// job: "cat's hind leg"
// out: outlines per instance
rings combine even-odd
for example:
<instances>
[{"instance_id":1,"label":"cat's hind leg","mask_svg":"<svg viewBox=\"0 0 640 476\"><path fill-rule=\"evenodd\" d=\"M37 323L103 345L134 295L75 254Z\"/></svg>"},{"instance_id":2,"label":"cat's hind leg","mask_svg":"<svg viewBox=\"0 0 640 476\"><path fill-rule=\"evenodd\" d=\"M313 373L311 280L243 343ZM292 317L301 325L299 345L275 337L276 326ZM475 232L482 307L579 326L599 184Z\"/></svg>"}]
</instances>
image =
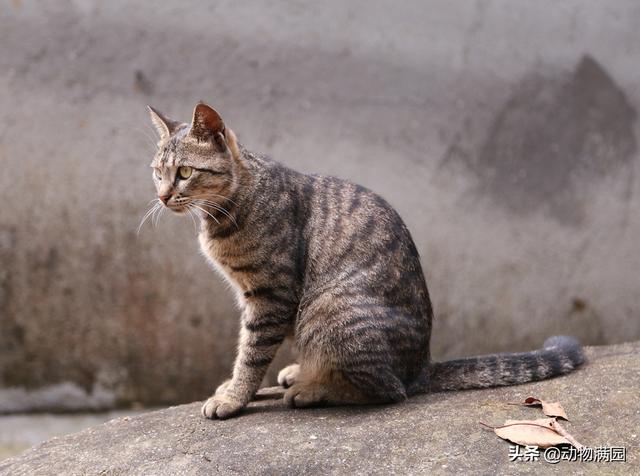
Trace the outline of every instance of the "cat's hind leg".
<instances>
[{"instance_id":1,"label":"cat's hind leg","mask_svg":"<svg viewBox=\"0 0 640 476\"><path fill-rule=\"evenodd\" d=\"M318 368L314 366L305 366L303 361L296 380L286 392L283 400L289 407L302 408L324 405L359 405L389 403L406 400L406 394L403 384L385 367L374 369L372 374L362 371L349 371L333 369L328 366L324 368Z\"/></svg>"},{"instance_id":2,"label":"cat's hind leg","mask_svg":"<svg viewBox=\"0 0 640 476\"><path fill-rule=\"evenodd\" d=\"M300 365L296 363L289 365L285 367L278 373L277 380L278 384L286 388L291 387L295 383L299 376L300 370Z\"/></svg>"},{"instance_id":3,"label":"cat's hind leg","mask_svg":"<svg viewBox=\"0 0 640 476\"><path fill-rule=\"evenodd\" d=\"M350 403L355 403L363 400L363 396L348 384L340 379L337 373L333 372L328 368L318 368L317 366L305 365L304 360L299 368L297 377L292 386L285 392L284 401L289 407L302 408L329 404Z\"/></svg>"},{"instance_id":4,"label":"cat's hind leg","mask_svg":"<svg viewBox=\"0 0 640 476\"><path fill-rule=\"evenodd\" d=\"M353 297L348 300L340 295L334 296L326 295L308 307L300 317L296 331L296 345L300 353L299 357L300 365L298 377L285 394L285 403L295 407L304 407L322 404L338 405L347 404L372 404L404 401L408 396L401 376L411 376L420 361L425 359L421 354L428 344L423 342L421 323L397 309L388 307L372 299L357 307L352 303Z\"/></svg>"}]
</instances>

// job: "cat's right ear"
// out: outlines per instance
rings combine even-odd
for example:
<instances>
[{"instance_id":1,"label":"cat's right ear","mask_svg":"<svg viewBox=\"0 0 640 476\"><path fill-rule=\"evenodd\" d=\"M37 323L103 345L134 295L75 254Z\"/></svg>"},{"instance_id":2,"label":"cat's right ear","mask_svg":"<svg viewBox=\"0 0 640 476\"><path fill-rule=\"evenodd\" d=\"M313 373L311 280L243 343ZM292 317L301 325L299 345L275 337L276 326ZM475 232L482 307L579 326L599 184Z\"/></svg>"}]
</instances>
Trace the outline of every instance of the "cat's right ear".
<instances>
[{"instance_id":1,"label":"cat's right ear","mask_svg":"<svg viewBox=\"0 0 640 476\"><path fill-rule=\"evenodd\" d=\"M161 140L165 140L169 138L178 128L181 124L180 122L171 120L157 110L151 107L152 106L147 106L150 114L151 119L159 135Z\"/></svg>"}]
</instances>

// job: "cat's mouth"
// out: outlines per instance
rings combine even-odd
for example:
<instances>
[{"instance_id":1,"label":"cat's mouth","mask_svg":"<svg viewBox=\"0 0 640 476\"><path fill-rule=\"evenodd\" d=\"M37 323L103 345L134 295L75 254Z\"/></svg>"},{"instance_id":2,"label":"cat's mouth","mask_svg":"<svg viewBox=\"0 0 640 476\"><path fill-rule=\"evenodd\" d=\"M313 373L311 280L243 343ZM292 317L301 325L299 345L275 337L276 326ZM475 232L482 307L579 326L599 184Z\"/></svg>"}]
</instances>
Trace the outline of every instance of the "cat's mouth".
<instances>
[{"instance_id":1,"label":"cat's mouth","mask_svg":"<svg viewBox=\"0 0 640 476\"><path fill-rule=\"evenodd\" d=\"M173 212L177 214L182 214L186 213L188 207L184 204L178 204L170 203L172 204L167 204L166 207L168 208Z\"/></svg>"},{"instance_id":2,"label":"cat's mouth","mask_svg":"<svg viewBox=\"0 0 640 476\"><path fill-rule=\"evenodd\" d=\"M178 196L164 205L173 212L177 214L181 214L186 213L189 206L189 199L183 196Z\"/></svg>"}]
</instances>

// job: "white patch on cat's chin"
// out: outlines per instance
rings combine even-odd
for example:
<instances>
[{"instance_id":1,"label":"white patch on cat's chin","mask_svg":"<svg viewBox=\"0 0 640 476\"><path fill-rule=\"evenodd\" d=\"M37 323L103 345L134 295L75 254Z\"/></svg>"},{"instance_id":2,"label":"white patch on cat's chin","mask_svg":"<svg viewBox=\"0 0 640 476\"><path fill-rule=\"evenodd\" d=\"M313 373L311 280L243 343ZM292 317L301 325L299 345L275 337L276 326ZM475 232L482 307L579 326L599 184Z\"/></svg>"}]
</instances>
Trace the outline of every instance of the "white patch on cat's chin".
<instances>
[{"instance_id":1,"label":"white patch on cat's chin","mask_svg":"<svg viewBox=\"0 0 640 476\"><path fill-rule=\"evenodd\" d=\"M234 292L236 299L236 304L241 311L246 305L246 300L242 290L230 277L222 266L215 260L214 256L216 255L215 248L215 242L212 240L207 240L206 232L203 231L198 234L198 239L200 246L200 250L216 273L222 277L228 288Z\"/></svg>"}]
</instances>

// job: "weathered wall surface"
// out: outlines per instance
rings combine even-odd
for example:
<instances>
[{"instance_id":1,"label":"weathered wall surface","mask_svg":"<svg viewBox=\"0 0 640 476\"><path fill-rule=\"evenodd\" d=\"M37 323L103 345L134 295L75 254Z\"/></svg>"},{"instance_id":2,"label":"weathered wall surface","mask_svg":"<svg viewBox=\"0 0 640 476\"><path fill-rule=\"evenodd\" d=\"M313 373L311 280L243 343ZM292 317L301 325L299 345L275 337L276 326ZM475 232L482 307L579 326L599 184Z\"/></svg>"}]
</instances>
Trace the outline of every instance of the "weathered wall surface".
<instances>
[{"instance_id":1,"label":"weathered wall surface","mask_svg":"<svg viewBox=\"0 0 640 476\"><path fill-rule=\"evenodd\" d=\"M190 0L174 3L76 0L65 2L4 2L0 11L0 387L33 386L66 382L126 401L163 402L201 398L229 371L234 351L236 316L231 296L199 255L191 222L164 214L157 228L146 226L137 238L136 228L153 193L148 165L153 151L153 137L144 106L148 103L186 121L196 100L206 100L219 109L247 147L266 152L295 168L347 177L382 193L406 219L421 252L437 315L433 342L434 356L441 357L538 346L550 333L572 333L588 344L612 343L639 337L640 233L638 159L640 80L638 76L640 8L633 0L604 2L414 1L398 4L369 2L198 2Z\"/></svg>"}]
</instances>

